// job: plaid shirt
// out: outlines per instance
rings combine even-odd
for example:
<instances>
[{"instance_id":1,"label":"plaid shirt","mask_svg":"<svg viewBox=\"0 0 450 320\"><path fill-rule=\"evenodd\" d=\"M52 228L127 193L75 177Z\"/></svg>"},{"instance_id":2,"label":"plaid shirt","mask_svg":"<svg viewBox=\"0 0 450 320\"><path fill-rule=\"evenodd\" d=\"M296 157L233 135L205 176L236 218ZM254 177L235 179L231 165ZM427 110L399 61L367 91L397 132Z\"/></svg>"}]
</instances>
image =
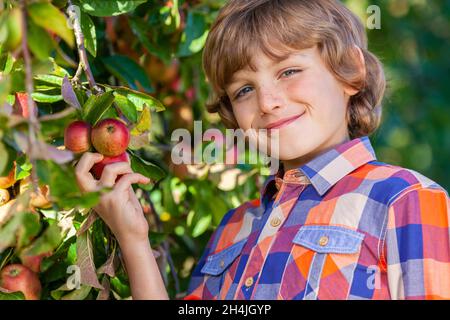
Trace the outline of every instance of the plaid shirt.
<instances>
[{"instance_id":1,"label":"plaid shirt","mask_svg":"<svg viewBox=\"0 0 450 320\"><path fill-rule=\"evenodd\" d=\"M300 167L269 177L261 191L261 198L244 204L226 214L212 236L205 251L193 272L186 299L384 299L450 299L450 267L449 218L450 204L447 192L437 184L426 177L414 171L379 162L367 136L341 144Z\"/></svg>"}]
</instances>

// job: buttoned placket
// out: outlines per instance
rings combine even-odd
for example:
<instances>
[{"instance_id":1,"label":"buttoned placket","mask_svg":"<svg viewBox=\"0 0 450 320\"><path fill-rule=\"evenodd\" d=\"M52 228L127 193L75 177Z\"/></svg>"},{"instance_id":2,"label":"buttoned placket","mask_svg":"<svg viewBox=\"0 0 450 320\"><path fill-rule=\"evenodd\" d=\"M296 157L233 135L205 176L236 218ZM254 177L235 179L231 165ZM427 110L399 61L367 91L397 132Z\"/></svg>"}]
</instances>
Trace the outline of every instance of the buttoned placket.
<instances>
[{"instance_id":1,"label":"buttoned placket","mask_svg":"<svg viewBox=\"0 0 450 320\"><path fill-rule=\"evenodd\" d=\"M296 201L292 201L289 207L283 207L282 198L289 186L296 185L301 185L296 191L295 199L302 193L306 186L306 185L310 183L306 176L297 171L285 174L283 178L276 177L276 182L278 191L275 195L274 201L270 215L260 233L256 245L252 250L246 267L241 277L235 296L236 299L240 292L239 287L248 290L253 286L257 285L260 274L260 271L257 275L249 274L247 268L252 260L255 248L261 242L267 237L271 237L271 244L263 254L264 261L262 261L260 270L262 271L267 257L270 252L271 247L275 240L278 232L289 215ZM255 288L253 288L251 296L252 294L253 296Z\"/></svg>"}]
</instances>

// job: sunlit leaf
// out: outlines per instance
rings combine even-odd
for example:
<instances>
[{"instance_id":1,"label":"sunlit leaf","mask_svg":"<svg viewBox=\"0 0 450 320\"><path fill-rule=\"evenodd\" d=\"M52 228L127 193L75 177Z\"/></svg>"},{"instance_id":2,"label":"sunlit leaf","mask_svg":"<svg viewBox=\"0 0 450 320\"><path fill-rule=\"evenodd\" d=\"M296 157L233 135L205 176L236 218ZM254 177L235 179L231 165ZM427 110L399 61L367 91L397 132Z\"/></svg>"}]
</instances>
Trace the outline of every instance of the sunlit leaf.
<instances>
[{"instance_id":1,"label":"sunlit leaf","mask_svg":"<svg viewBox=\"0 0 450 320\"><path fill-rule=\"evenodd\" d=\"M65 15L57 8L48 2L36 2L30 4L27 8L29 14L35 23L40 26L59 35L63 39L72 47L74 46L74 36L73 31L69 29Z\"/></svg>"},{"instance_id":2,"label":"sunlit leaf","mask_svg":"<svg viewBox=\"0 0 450 320\"><path fill-rule=\"evenodd\" d=\"M97 53L97 39L95 26L89 15L82 12L80 12L80 17L81 29L83 33L84 37L84 43L86 48L89 52L91 55L95 57Z\"/></svg>"},{"instance_id":3,"label":"sunlit leaf","mask_svg":"<svg viewBox=\"0 0 450 320\"><path fill-rule=\"evenodd\" d=\"M111 16L115 16L123 14L133 10L139 5L146 2L148 0L112 0L108 1L100 0L79 0L82 6L83 10L93 16L104 17Z\"/></svg>"}]
</instances>

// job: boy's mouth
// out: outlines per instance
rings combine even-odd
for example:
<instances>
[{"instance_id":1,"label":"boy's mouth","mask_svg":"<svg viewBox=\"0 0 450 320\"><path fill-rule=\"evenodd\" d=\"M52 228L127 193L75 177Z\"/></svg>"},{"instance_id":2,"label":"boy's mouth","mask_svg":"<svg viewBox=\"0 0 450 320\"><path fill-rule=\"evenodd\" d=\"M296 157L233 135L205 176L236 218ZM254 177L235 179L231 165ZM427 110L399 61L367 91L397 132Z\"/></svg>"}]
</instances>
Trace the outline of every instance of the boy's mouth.
<instances>
[{"instance_id":1,"label":"boy's mouth","mask_svg":"<svg viewBox=\"0 0 450 320\"><path fill-rule=\"evenodd\" d=\"M289 117L285 118L275 122L271 123L265 127L269 130L272 129L278 129L288 125L289 124L301 117L305 112L305 110L302 114Z\"/></svg>"}]
</instances>

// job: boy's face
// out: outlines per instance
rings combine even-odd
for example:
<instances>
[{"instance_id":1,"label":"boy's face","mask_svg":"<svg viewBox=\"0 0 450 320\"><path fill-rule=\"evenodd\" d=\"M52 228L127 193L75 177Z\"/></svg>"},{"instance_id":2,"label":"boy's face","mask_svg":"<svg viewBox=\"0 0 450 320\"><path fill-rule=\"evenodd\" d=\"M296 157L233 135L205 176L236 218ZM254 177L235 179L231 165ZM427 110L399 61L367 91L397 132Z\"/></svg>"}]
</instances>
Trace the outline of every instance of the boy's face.
<instances>
[{"instance_id":1,"label":"boy's face","mask_svg":"<svg viewBox=\"0 0 450 320\"><path fill-rule=\"evenodd\" d=\"M344 87L329 71L320 57L316 46L309 49L294 51L288 59L277 63L266 56L259 50L253 58L257 73L248 68L240 70L234 74L233 79L226 89L227 94L230 99L235 117L241 129L265 129L278 130L279 136L279 158L284 164L286 170L300 166L324 151L340 143L349 139L346 118L346 112L349 96L355 94L356 90Z\"/></svg>"}]
</instances>

